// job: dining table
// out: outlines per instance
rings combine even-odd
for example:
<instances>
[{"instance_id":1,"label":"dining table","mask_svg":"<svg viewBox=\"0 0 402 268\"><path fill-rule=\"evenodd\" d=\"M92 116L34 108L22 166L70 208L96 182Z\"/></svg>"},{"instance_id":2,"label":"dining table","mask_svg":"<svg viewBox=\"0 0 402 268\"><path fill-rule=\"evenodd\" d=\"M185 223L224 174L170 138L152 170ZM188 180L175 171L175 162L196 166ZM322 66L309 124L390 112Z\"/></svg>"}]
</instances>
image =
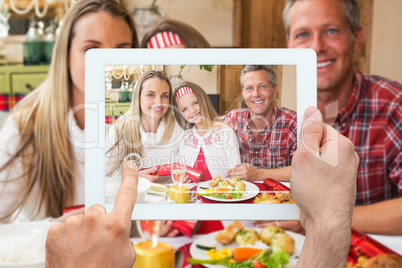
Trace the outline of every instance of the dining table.
<instances>
[{"instance_id":1,"label":"dining table","mask_svg":"<svg viewBox=\"0 0 402 268\"><path fill-rule=\"evenodd\" d=\"M196 240L200 238L205 235L200 235L196 234L191 237L183 235L180 235L176 237L161 237L157 240L169 244L176 250L182 251L183 258L190 257L191 255L189 249L192 243ZM402 256L402 236L377 235L371 234L366 234L383 245L388 248L392 250ZM246 227L251 228L255 227L252 221L243 221ZM132 238L131 237L131 241L135 244L144 240L140 237ZM186 262L180 267L175 268L188 268L193 267ZM231 221L222 221L225 228L233 222Z\"/></svg>"},{"instance_id":2,"label":"dining table","mask_svg":"<svg viewBox=\"0 0 402 268\"><path fill-rule=\"evenodd\" d=\"M169 244L174 248L182 253L182 254L185 259L191 256L189 249L192 243L206 235L207 234L196 234L191 236L182 234L176 237L160 237L158 241L160 241ZM373 234L364 234L364 238L369 237L369 239L374 239L374 241L379 243L386 248L401 256L402 256L402 236L381 235ZM147 194L145 198L144 203L168 203L173 201L169 200L168 196L157 195L151 194ZM246 228L256 228L252 220L248 221L242 221ZM193 190L197 188L198 183L187 183L186 186ZM144 240L140 237L136 237L131 239L134 244L136 244ZM258 185L261 191L264 191L263 181L258 181L254 183ZM222 221L223 229L230 225L234 221ZM185 260L181 268L189 268L194 266L189 265ZM202 198L198 198L198 202L208 202L210 201ZM286 187L290 187L289 183L284 182L280 184ZM173 183L167 183L169 186L173 185ZM193 267L204 267L199 265ZM304 238L302 242L304 242Z\"/></svg>"}]
</instances>

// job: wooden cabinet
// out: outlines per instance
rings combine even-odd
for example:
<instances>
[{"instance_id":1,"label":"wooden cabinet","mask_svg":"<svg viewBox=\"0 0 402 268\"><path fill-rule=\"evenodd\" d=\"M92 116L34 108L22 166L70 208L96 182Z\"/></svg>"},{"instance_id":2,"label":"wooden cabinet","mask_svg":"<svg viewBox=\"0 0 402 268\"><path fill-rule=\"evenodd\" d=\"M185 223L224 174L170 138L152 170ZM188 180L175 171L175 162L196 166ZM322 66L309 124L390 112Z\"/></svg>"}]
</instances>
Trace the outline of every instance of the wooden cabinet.
<instances>
[{"instance_id":1,"label":"wooden cabinet","mask_svg":"<svg viewBox=\"0 0 402 268\"><path fill-rule=\"evenodd\" d=\"M0 93L4 92L2 91L5 90L5 78L6 80L5 76L6 77L5 75L0 73Z\"/></svg>"},{"instance_id":2,"label":"wooden cabinet","mask_svg":"<svg viewBox=\"0 0 402 268\"><path fill-rule=\"evenodd\" d=\"M128 102L126 103L110 102L105 104L105 116L120 116L127 112L130 107L131 103Z\"/></svg>"},{"instance_id":3,"label":"wooden cabinet","mask_svg":"<svg viewBox=\"0 0 402 268\"><path fill-rule=\"evenodd\" d=\"M0 67L0 93L28 93L37 87L46 79L48 74L49 66L45 65L34 66L14 65L4 65Z\"/></svg>"}]
</instances>

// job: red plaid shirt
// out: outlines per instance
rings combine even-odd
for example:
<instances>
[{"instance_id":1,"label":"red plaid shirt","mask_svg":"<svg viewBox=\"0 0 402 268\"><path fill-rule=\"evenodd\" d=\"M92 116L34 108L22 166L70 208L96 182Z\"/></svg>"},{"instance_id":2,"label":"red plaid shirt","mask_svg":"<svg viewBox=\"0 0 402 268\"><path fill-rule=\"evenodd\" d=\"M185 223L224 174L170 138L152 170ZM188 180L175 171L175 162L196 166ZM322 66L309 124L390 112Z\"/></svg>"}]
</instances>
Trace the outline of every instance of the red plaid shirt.
<instances>
[{"instance_id":1,"label":"red plaid shirt","mask_svg":"<svg viewBox=\"0 0 402 268\"><path fill-rule=\"evenodd\" d=\"M291 165L291 160L296 149L297 145L297 129L296 112L285 108L274 106L273 114L270 120L265 126L264 130L260 132L256 140L253 136L249 125L250 113L248 108L233 110L222 118L236 133L239 143L242 163L251 163L256 168L274 169Z\"/></svg>"},{"instance_id":2,"label":"red plaid shirt","mask_svg":"<svg viewBox=\"0 0 402 268\"><path fill-rule=\"evenodd\" d=\"M8 111L12 110L17 103L24 98L26 94L24 93L8 94L10 93L0 93L0 111Z\"/></svg>"},{"instance_id":3,"label":"red plaid shirt","mask_svg":"<svg viewBox=\"0 0 402 268\"><path fill-rule=\"evenodd\" d=\"M402 85L394 81L392 81L376 76L366 76L359 72L355 72L353 90L346 106L340 110L332 125L342 134L352 140L355 146L355 150L358 154L360 158L357 176L357 196L356 205L366 205L394 198L402 195L402 104Z\"/></svg>"},{"instance_id":4,"label":"red plaid shirt","mask_svg":"<svg viewBox=\"0 0 402 268\"><path fill-rule=\"evenodd\" d=\"M105 123L108 124L112 124L120 117L118 116L105 116Z\"/></svg>"}]
</instances>

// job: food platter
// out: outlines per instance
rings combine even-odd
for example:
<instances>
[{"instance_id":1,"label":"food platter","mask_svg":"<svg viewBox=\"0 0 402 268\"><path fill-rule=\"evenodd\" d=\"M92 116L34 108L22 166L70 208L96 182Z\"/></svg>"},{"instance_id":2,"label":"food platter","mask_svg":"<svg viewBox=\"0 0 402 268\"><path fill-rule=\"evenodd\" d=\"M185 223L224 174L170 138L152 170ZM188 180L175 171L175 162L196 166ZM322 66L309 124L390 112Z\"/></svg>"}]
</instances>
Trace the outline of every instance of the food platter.
<instances>
[{"instance_id":1,"label":"food platter","mask_svg":"<svg viewBox=\"0 0 402 268\"><path fill-rule=\"evenodd\" d=\"M201 236L195 240L192 244L190 248L190 253L192 258L199 259L208 259L207 251L197 248L196 244L207 246L215 246L217 250L225 248L234 248L240 246L234 241L229 244L225 246L215 240L215 236L221 231L212 232L212 233ZM295 267L297 260L301 253L305 238L305 236L295 233L289 231L285 231L295 240L295 246L294 253L290 256L289 260L289 264L286 265L286 267ZM258 248L262 248L264 249L269 247L260 241L258 241L254 247ZM221 268L226 266L220 265L203 265L209 268ZM259 232L263 229L260 228L252 228L258 232Z\"/></svg>"},{"instance_id":2,"label":"food platter","mask_svg":"<svg viewBox=\"0 0 402 268\"><path fill-rule=\"evenodd\" d=\"M1 261L2 257L0 255L0 268L8 267L29 268L45 267L45 244L47 233L51 226L58 223L52 222L26 222L24 223L17 223L1 225L0 228L0 243L7 243L5 251L4 245L0 245L4 254L8 255L8 259L12 255L16 256L12 258L17 258L19 253L24 259L19 261L15 260L12 263ZM30 256L34 256L30 260L26 259ZM10 243L12 239L16 243ZM28 244L31 240L32 244Z\"/></svg>"},{"instance_id":3,"label":"food platter","mask_svg":"<svg viewBox=\"0 0 402 268\"><path fill-rule=\"evenodd\" d=\"M211 196L202 196L205 198L213 201L224 202L236 202L248 200L256 196L259 192L259 187L254 184L247 181L243 181L246 186L246 190L243 192L243 196L239 198L235 199L236 198L230 199L224 199L218 198ZM205 194L207 193L205 189L206 188L212 189L212 188L216 189L221 187L217 186L213 187L209 186L208 181L206 181L198 184L197 189L197 193L200 194ZM234 188L231 186L227 186L224 188Z\"/></svg>"}]
</instances>

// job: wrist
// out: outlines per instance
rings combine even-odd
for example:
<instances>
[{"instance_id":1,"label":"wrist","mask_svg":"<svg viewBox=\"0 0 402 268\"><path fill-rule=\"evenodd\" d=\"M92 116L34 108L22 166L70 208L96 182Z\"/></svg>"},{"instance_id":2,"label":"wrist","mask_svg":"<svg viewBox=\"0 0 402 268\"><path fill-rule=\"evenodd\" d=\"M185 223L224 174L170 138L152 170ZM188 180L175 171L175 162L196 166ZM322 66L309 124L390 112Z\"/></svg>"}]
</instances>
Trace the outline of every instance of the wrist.
<instances>
[{"instance_id":1,"label":"wrist","mask_svg":"<svg viewBox=\"0 0 402 268\"><path fill-rule=\"evenodd\" d=\"M264 169L261 169L255 168L255 178L253 179L258 180L263 180L265 179L264 175L265 177Z\"/></svg>"},{"instance_id":2,"label":"wrist","mask_svg":"<svg viewBox=\"0 0 402 268\"><path fill-rule=\"evenodd\" d=\"M301 256L300 267L345 267L350 246L351 232L351 224L347 221L327 220L329 221L315 221L315 222L306 220L305 225L306 237Z\"/></svg>"}]
</instances>

